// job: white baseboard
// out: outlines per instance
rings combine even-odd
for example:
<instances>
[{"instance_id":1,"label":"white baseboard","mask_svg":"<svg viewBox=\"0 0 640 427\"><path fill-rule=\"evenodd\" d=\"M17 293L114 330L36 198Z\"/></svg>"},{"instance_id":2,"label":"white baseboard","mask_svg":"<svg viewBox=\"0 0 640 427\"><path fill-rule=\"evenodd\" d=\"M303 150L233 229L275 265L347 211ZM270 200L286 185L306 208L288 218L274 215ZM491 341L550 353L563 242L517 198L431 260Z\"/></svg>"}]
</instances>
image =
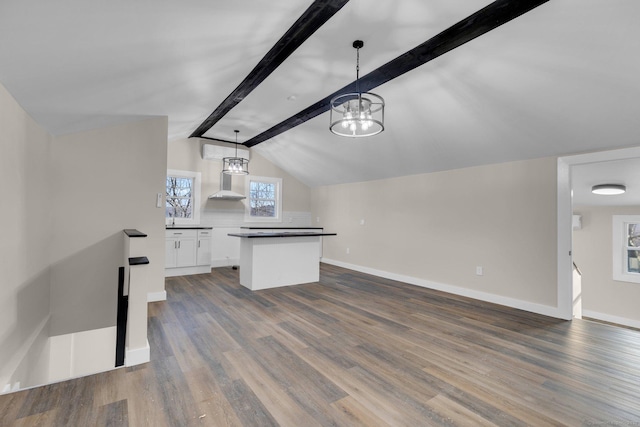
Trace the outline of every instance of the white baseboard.
<instances>
[{"instance_id":1,"label":"white baseboard","mask_svg":"<svg viewBox=\"0 0 640 427\"><path fill-rule=\"evenodd\" d=\"M51 315L49 314L43 319L37 327L33 330L31 334L20 347L12 356L5 366L0 367L0 384L2 387L2 394L11 391L15 391L15 384L17 383L19 388L20 381L13 378L16 371L42 331L48 325Z\"/></svg>"},{"instance_id":2,"label":"white baseboard","mask_svg":"<svg viewBox=\"0 0 640 427\"><path fill-rule=\"evenodd\" d=\"M613 315L583 309L582 316L617 324L640 329L640 321L632 319L625 318Z\"/></svg>"},{"instance_id":3,"label":"white baseboard","mask_svg":"<svg viewBox=\"0 0 640 427\"><path fill-rule=\"evenodd\" d=\"M162 290L164 291L156 292L149 292L147 295L147 302L165 301L167 299L167 295L166 290Z\"/></svg>"},{"instance_id":4,"label":"white baseboard","mask_svg":"<svg viewBox=\"0 0 640 427\"><path fill-rule=\"evenodd\" d=\"M125 367L133 366L149 362L150 360L150 346L148 340L147 341L146 346L141 348L131 349L131 350L127 348L125 352Z\"/></svg>"},{"instance_id":5,"label":"white baseboard","mask_svg":"<svg viewBox=\"0 0 640 427\"><path fill-rule=\"evenodd\" d=\"M205 274L211 272L211 266L207 265L202 266L183 267L173 268L165 268L165 277L169 277L189 275L198 274Z\"/></svg>"},{"instance_id":6,"label":"white baseboard","mask_svg":"<svg viewBox=\"0 0 640 427\"><path fill-rule=\"evenodd\" d=\"M512 298L483 292L461 287L439 283L417 278L384 271L343 262L325 258L321 258L321 262L392 280L398 281L422 287L436 290L497 304L530 312L547 316L563 319L561 311L556 307L548 306Z\"/></svg>"},{"instance_id":7,"label":"white baseboard","mask_svg":"<svg viewBox=\"0 0 640 427\"><path fill-rule=\"evenodd\" d=\"M226 259L216 259L212 260L212 264L211 267L213 268L226 267L231 267L235 265L239 265L239 259L230 259L224 258Z\"/></svg>"}]
</instances>

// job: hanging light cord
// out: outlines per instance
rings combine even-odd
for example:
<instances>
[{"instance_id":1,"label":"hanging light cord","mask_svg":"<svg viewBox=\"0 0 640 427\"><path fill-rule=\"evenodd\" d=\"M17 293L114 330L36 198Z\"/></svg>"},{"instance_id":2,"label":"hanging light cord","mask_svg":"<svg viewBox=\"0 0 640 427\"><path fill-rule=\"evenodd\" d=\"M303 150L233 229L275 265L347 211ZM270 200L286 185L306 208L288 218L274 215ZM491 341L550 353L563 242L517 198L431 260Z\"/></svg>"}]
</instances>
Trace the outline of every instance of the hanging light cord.
<instances>
[{"instance_id":1,"label":"hanging light cord","mask_svg":"<svg viewBox=\"0 0 640 427\"><path fill-rule=\"evenodd\" d=\"M359 48L360 47L356 48L357 56L356 75L356 91L359 95L360 94L359 87Z\"/></svg>"},{"instance_id":2,"label":"hanging light cord","mask_svg":"<svg viewBox=\"0 0 640 427\"><path fill-rule=\"evenodd\" d=\"M237 151L238 140L238 136L239 130L234 130L235 134L235 157L238 158Z\"/></svg>"}]
</instances>

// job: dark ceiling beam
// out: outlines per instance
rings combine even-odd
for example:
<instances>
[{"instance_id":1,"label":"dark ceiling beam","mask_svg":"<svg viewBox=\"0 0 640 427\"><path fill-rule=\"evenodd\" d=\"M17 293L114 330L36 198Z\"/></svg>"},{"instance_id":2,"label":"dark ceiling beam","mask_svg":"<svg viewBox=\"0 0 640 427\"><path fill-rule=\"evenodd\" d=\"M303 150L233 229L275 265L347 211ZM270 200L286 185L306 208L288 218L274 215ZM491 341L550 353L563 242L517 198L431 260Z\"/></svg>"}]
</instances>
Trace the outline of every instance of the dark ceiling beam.
<instances>
[{"instance_id":1,"label":"dark ceiling beam","mask_svg":"<svg viewBox=\"0 0 640 427\"><path fill-rule=\"evenodd\" d=\"M341 9L349 0L315 0L311 5L286 32L239 85L211 114L189 137L200 137L248 95L280 65L317 30Z\"/></svg>"},{"instance_id":2,"label":"dark ceiling beam","mask_svg":"<svg viewBox=\"0 0 640 427\"><path fill-rule=\"evenodd\" d=\"M524 14L549 0L497 0L416 47L385 64L359 79L359 87L362 92L369 91L418 67ZM278 124L246 141L244 145L250 147L254 146L295 127L329 110L330 106L330 100L337 95L343 93L356 92L355 81Z\"/></svg>"}]
</instances>

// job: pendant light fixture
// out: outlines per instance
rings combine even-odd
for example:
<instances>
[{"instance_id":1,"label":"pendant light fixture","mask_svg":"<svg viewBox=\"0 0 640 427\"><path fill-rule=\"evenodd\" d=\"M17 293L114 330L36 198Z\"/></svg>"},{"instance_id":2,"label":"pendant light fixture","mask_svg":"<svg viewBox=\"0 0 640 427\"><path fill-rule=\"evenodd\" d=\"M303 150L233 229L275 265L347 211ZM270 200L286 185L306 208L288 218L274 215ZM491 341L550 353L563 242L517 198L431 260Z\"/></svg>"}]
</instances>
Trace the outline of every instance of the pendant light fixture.
<instances>
[{"instance_id":1,"label":"pendant light fixture","mask_svg":"<svg viewBox=\"0 0 640 427\"><path fill-rule=\"evenodd\" d=\"M330 128L331 132L340 136L351 137L364 137L376 135L384 130L384 109L385 103L383 98L378 95L367 92L360 92L359 85L359 49L363 47L364 43L360 40L353 41L353 46L356 50L356 92L342 94L331 99L330 118Z\"/></svg>"},{"instance_id":2,"label":"pendant light fixture","mask_svg":"<svg viewBox=\"0 0 640 427\"><path fill-rule=\"evenodd\" d=\"M235 150L235 157L227 157L223 158L223 168L222 173L226 174L235 175L249 175L248 165L249 161L246 159L238 156L238 136L239 130L234 130L235 134L236 143Z\"/></svg>"}]
</instances>

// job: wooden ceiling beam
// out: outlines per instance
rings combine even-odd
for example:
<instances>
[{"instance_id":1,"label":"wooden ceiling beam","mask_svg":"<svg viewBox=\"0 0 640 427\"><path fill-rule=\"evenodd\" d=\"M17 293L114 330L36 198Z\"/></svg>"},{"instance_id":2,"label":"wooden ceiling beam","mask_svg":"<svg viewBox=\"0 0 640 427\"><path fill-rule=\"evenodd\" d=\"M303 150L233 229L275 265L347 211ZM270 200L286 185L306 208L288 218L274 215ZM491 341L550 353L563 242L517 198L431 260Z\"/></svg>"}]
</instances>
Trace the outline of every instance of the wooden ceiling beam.
<instances>
[{"instance_id":1,"label":"wooden ceiling beam","mask_svg":"<svg viewBox=\"0 0 640 427\"><path fill-rule=\"evenodd\" d=\"M362 92L367 92L420 66L512 20L545 3L550 0L497 0L416 47L399 56L359 79L359 87ZM355 81L340 89L289 118L246 141L244 145L248 147L254 146L295 127L325 112L330 109L330 100L338 94L356 91Z\"/></svg>"},{"instance_id":2,"label":"wooden ceiling beam","mask_svg":"<svg viewBox=\"0 0 640 427\"><path fill-rule=\"evenodd\" d=\"M260 61L238 86L209 116L189 137L201 137L216 123L248 95L274 71L305 41L328 20L338 12L349 0L315 0Z\"/></svg>"}]
</instances>

